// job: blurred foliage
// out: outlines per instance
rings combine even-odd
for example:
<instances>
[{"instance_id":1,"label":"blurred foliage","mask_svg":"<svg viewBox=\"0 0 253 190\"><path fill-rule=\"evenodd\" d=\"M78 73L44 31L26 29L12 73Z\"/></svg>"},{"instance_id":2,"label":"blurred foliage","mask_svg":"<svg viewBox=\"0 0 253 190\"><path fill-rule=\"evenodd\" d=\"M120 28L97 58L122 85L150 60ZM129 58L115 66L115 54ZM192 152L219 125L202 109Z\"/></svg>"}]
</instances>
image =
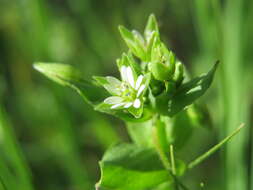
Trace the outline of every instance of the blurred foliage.
<instances>
[{"instance_id":1,"label":"blurred foliage","mask_svg":"<svg viewBox=\"0 0 253 190\"><path fill-rule=\"evenodd\" d=\"M75 189L92 189L99 178L98 162L106 148L117 142L129 139L121 122L105 115L97 113L90 107L82 102L76 94L68 89L64 89L49 81L33 70L32 63L37 61L52 62L61 62L71 64L79 68L87 79L94 75L114 75L116 71L116 64L114 60L127 48L120 39L117 25L123 25L140 30L150 13L155 13L161 29L162 38L186 65L192 73L198 73L210 67L213 62L220 58L222 67L220 71L220 78L216 79L216 87L201 99L209 108L218 133L213 133L203 128L194 134L184 151L188 153L183 156L187 159L204 151L209 144L214 144L213 137L222 138L241 122L246 122L247 129L238 139L240 143L228 145L226 152L220 156L217 155L196 170L185 180L196 189L202 181L206 184L205 189L240 189L253 188L252 159L252 130L249 125L252 102L252 44L249 40L253 30L253 1L247 0L217 1L185 0L181 1L171 0L146 1L142 0L130 1L104 0L0 0L0 105L1 109L0 118L0 170L8 173L0 173L0 190L4 188L1 181L12 178L8 183L12 189L36 189L40 190ZM192 178L200 180L193 182ZM8 142L5 138L12 139ZM18 184L19 179L22 183ZM14 144L10 142L19 142Z\"/></svg>"}]
</instances>

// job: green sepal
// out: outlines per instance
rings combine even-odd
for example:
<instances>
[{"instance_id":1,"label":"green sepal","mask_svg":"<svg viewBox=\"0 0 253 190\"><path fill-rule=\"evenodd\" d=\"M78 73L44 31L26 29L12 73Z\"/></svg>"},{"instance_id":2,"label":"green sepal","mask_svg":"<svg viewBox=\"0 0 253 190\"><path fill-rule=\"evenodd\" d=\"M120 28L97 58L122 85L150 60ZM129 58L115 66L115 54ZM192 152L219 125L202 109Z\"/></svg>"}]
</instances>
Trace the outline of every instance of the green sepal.
<instances>
[{"instance_id":1,"label":"green sepal","mask_svg":"<svg viewBox=\"0 0 253 190\"><path fill-rule=\"evenodd\" d=\"M102 86L110 84L109 83L106 78L107 77L95 76L91 77L96 80L95 81L99 84L98 85Z\"/></svg>"},{"instance_id":2,"label":"green sepal","mask_svg":"<svg viewBox=\"0 0 253 190\"><path fill-rule=\"evenodd\" d=\"M158 42L159 36L157 32L153 32L149 35L151 36L147 39L146 40L146 60L142 60L145 62L150 62L151 60L152 49L154 45L154 44Z\"/></svg>"},{"instance_id":3,"label":"green sepal","mask_svg":"<svg viewBox=\"0 0 253 190\"><path fill-rule=\"evenodd\" d=\"M130 50L127 54L128 61L130 66L135 73L139 76L141 73L142 75L142 70L140 64L137 63Z\"/></svg>"},{"instance_id":4,"label":"green sepal","mask_svg":"<svg viewBox=\"0 0 253 190\"><path fill-rule=\"evenodd\" d=\"M168 66L160 62L153 62L149 64L149 69L153 75L155 79L160 81L169 80L172 76L170 70Z\"/></svg>"},{"instance_id":5,"label":"green sepal","mask_svg":"<svg viewBox=\"0 0 253 190\"><path fill-rule=\"evenodd\" d=\"M126 67L130 66L133 72L133 73L135 80L137 76L141 74L141 70L140 65L138 65L130 52L128 54L124 53L122 54L121 58L120 58L116 60L117 66L120 72L122 66L126 66Z\"/></svg>"},{"instance_id":6,"label":"green sepal","mask_svg":"<svg viewBox=\"0 0 253 190\"><path fill-rule=\"evenodd\" d=\"M146 39L149 38L151 33L154 32L156 32L159 36L159 30L158 26L157 21L154 14L151 14L148 19L145 29L144 34Z\"/></svg>"},{"instance_id":7,"label":"green sepal","mask_svg":"<svg viewBox=\"0 0 253 190\"><path fill-rule=\"evenodd\" d=\"M135 118L140 118L143 112L143 103L140 108L137 109L131 106L128 110Z\"/></svg>"},{"instance_id":8,"label":"green sepal","mask_svg":"<svg viewBox=\"0 0 253 190\"><path fill-rule=\"evenodd\" d=\"M162 93L165 89L165 85L163 81L160 81L153 78L155 77L151 76L150 85L151 90L151 94L154 96L157 96Z\"/></svg>"},{"instance_id":9,"label":"green sepal","mask_svg":"<svg viewBox=\"0 0 253 190\"><path fill-rule=\"evenodd\" d=\"M145 59L145 51L144 53L143 48L140 44L138 40L138 37L131 32L123 26L119 26L119 30L122 37L131 51L132 51L133 54L141 59Z\"/></svg>"},{"instance_id":10,"label":"green sepal","mask_svg":"<svg viewBox=\"0 0 253 190\"><path fill-rule=\"evenodd\" d=\"M168 50L164 44L160 42L156 42L152 49L151 54L151 62L149 65L149 70L153 75L156 80L165 81L163 80L168 80L172 79L173 75L175 71L175 56L173 53Z\"/></svg>"},{"instance_id":11,"label":"green sepal","mask_svg":"<svg viewBox=\"0 0 253 190\"><path fill-rule=\"evenodd\" d=\"M151 118L153 114L150 110L145 108L145 106L142 110L142 113L140 117L137 118L126 110L118 109L111 109L111 105L107 104L103 102L94 107L95 110L100 112L112 115L127 122L143 122L148 120L151 119Z\"/></svg>"},{"instance_id":12,"label":"green sepal","mask_svg":"<svg viewBox=\"0 0 253 190\"><path fill-rule=\"evenodd\" d=\"M97 84L104 87L111 95L118 96L119 92L120 94L119 90L121 82L121 81L114 77L110 76L105 77L97 76L93 76L93 78ZM119 86L118 84L119 82ZM117 82L114 82L115 81Z\"/></svg>"}]
</instances>

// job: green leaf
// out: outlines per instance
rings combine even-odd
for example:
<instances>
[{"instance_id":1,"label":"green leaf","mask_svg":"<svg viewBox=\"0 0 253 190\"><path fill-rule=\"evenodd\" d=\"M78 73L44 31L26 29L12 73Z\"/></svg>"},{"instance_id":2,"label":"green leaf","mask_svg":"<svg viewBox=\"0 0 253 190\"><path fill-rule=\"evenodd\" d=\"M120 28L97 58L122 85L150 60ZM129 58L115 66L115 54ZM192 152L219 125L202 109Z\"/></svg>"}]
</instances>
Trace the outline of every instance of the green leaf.
<instances>
[{"instance_id":1,"label":"green leaf","mask_svg":"<svg viewBox=\"0 0 253 190\"><path fill-rule=\"evenodd\" d=\"M152 133L152 120L147 120L149 121L136 123L131 122L127 122L127 126L128 132L133 142L138 145L147 147L151 147L153 146Z\"/></svg>"},{"instance_id":2,"label":"green leaf","mask_svg":"<svg viewBox=\"0 0 253 190\"><path fill-rule=\"evenodd\" d=\"M172 181L172 177L170 176L169 172L164 169L162 164L156 153L153 149L149 148L145 148L131 144L120 144L109 149L105 154L100 164L101 172L101 176L100 180L97 184L97 189L124 190L144 190L150 188L155 187L164 182L168 182Z\"/></svg>"},{"instance_id":3,"label":"green leaf","mask_svg":"<svg viewBox=\"0 0 253 190\"><path fill-rule=\"evenodd\" d=\"M40 72L46 76L50 79L56 82L61 85L69 87L77 91L83 98L86 102L94 106L110 95L102 88L96 85L95 84L84 79L81 73L73 67L69 65L64 64L52 63L35 63L34 66L35 69Z\"/></svg>"},{"instance_id":4,"label":"green leaf","mask_svg":"<svg viewBox=\"0 0 253 190\"><path fill-rule=\"evenodd\" d=\"M187 107L187 106L191 104L205 93L210 86L213 80L214 75L218 65L218 61L209 72L199 77L197 77L184 84L182 84L172 98L169 100L168 105L168 114L170 117L176 114Z\"/></svg>"}]
</instances>

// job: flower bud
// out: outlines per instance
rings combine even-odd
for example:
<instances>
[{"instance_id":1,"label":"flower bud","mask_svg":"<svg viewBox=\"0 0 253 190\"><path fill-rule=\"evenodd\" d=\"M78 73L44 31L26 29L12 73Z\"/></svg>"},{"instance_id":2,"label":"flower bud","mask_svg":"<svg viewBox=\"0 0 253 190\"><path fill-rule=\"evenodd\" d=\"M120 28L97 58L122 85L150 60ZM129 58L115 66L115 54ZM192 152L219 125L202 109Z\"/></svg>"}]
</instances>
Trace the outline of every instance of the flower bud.
<instances>
[{"instance_id":1,"label":"flower bud","mask_svg":"<svg viewBox=\"0 0 253 190\"><path fill-rule=\"evenodd\" d=\"M174 54L167 49L164 44L160 43L155 46L157 47L153 47L151 57L151 62L149 65L149 69L150 71L153 75L156 80L164 81L172 79L174 71L175 71L175 58Z\"/></svg>"},{"instance_id":2,"label":"flower bud","mask_svg":"<svg viewBox=\"0 0 253 190\"><path fill-rule=\"evenodd\" d=\"M176 83L177 86L179 86L182 82L184 78L184 68L183 64L179 61L177 61L176 64L175 72L173 78L173 79Z\"/></svg>"}]
</instances>

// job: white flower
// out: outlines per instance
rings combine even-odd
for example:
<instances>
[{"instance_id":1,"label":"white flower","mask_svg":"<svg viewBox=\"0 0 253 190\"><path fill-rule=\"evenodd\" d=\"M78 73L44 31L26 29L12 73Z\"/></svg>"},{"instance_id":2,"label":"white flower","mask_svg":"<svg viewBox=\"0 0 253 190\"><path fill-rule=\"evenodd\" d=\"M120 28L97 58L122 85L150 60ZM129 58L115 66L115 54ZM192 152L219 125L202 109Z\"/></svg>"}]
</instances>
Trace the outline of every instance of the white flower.
<instances>
[{"instance_id":1,"label":"white flower","mask_svg":"<svg viewBox=\"0 0 253 190\"><path fill-rule=\"evenodd\" d=\"M103 86L114 95L105 99L104 102L111 105L111 109L127 109L131 107L135 108L137 109L141 107L143 103L143 98L142 96L146 87L144 77L143 75L139 75L136 80L133 74L133 72L130 66L121 66L120 70L122 81L119 80L113 77L106 77L108 84Z\"/></svg>"}]
</instances>

